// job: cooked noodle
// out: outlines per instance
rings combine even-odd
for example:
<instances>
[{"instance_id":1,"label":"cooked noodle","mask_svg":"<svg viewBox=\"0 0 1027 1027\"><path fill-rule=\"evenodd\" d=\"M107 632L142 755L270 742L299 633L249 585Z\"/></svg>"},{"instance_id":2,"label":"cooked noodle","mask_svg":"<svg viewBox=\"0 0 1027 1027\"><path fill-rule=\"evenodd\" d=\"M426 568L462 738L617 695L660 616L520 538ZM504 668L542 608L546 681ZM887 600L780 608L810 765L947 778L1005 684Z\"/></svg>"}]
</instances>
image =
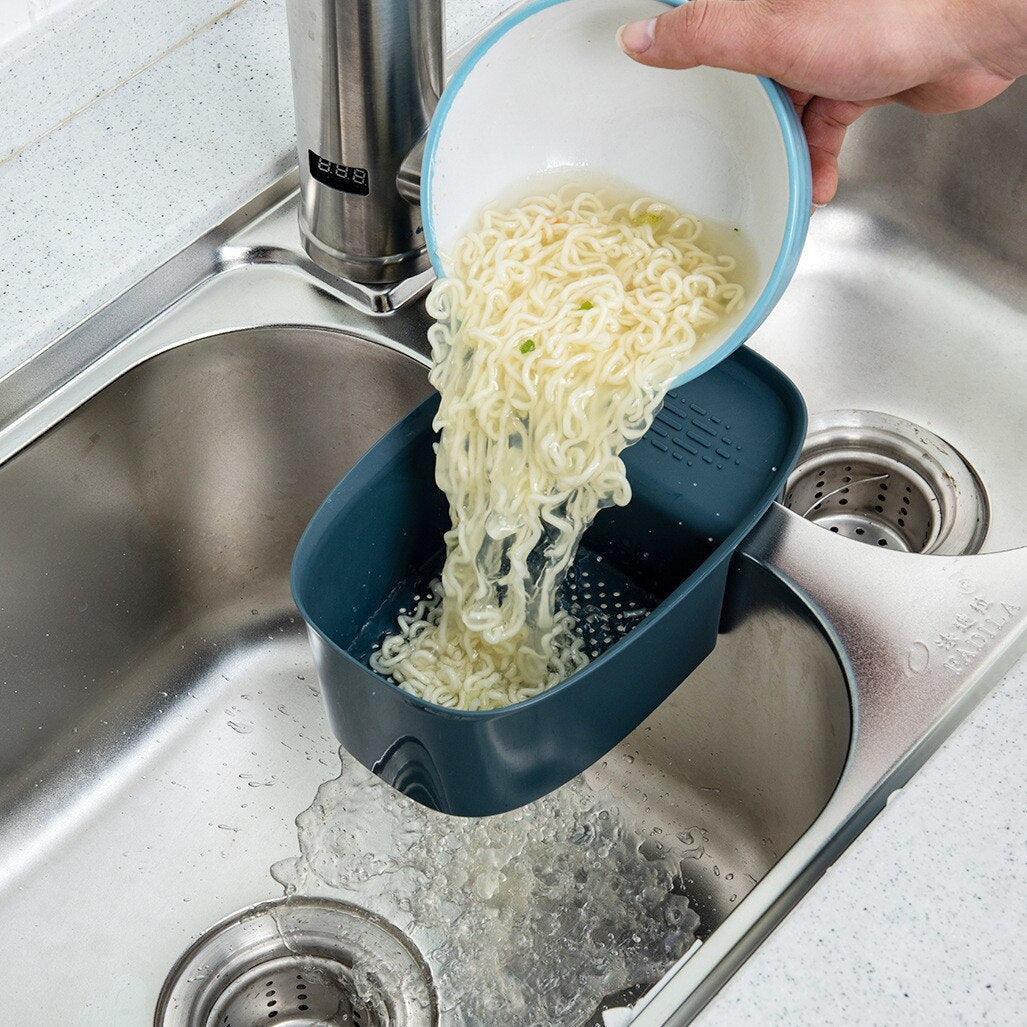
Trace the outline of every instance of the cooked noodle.
<instances>
[{"instance_id":1,"label":"cooked noodle","mask_svg":"<svg viewBox=\"0 0 1027 1027\"><path fill-rule=\"evenodd\" d=\"M670 381L690 364L697 338L740 305L743 288L730 280L735 261L700 248L700 223L648 198L621 204L569 187L555 194L531 198L509 211L486 210L478 227L461 240L454 255L452 276L436 282L427 305L437 322L430 331L434 364L430 379L440 393L436 478L449 500L452 527L445 535L447 554L436 596L399 619L399 629L371 656L371 666L410 692L441 705L469 710L494 709L534 696L589 662L571 615L558 607L558 591L583 533L603 506L627 504L631 493L619 453L648 430Z\"/></svg>"}]
</instances>

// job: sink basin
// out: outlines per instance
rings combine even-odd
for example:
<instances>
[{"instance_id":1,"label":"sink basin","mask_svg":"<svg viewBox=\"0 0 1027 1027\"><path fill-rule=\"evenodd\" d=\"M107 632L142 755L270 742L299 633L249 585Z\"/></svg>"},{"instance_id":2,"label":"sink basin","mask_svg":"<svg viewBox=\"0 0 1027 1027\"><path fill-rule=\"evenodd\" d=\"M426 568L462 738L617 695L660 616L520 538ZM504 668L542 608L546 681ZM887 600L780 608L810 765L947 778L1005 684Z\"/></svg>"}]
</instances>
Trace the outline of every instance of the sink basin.
<instances>
[{"instance_id":1,"label":"sink basin","mask_svg":"<svg viewBox=\"0 0 1027 1027\"><path fill-rule=\"evenodd\" d=\"M339 750L329 735L304 629L288 593L288 568L299 533L323 496L354 461L427 392L425 316L415 300L426 279L375 291L330 282L306 260L297 236L295 176L288 176L0 384L0 909L15 945L4 966L9 979L44 986L4 989L0 1011L12 1023L151 1022L206 1025L252 1006L249 1023L289 1020L281 981L307 1009L341 988L366 1023L474 1022L474 1001L511 1022L593 1023L598 1005L638 1000L636 1025L687 1023L1025 648L1027 552L1017 489L1024 476L1016 366L1022 367L1022 237L959 176L988 175L991 206L1014 203L1023 175L997 158L981 169L966 152L1005 152L1017 135L1022 85L981 114L920 122L904 111L877 111L849 148L855 173L838 206L817 214L797 280L753 344L794 378L817 417L852 409L902 417L946 439L983 483L991 522L981 555L922 555L857 544L775 504L733 560L719 644L704 664L628 739L576 780L521 814L462 822L408 808ZM368 978L329 954L321 917L383 943L407 968L367 997ZM411 972L431 1003L394 1002ZM527 939L499 971L483 955ZM913 134L922 160L899 156L895 140ZM503 855L531 851L531 881Z\"/></svg>"},{"instance_id":2,"label":"sink basin","mask_svg":"<svg viewBox=\"0 0 1027 1027\"><path fill-rule=\"evenodd\" d=\"M87 1011L134 1023L152 1010L164 975L183 947L218 915L275 894L267 866L294 848L291 821L339 766L327 732L304 630L289 596L288 573L294 546L312 510L350 465L429 390L423 363L397 350L338 330L293 327L241 330L204 338L152 357L108 385L0 468L2 550L13 556L5 576L1 648L6 692L0 764L2 902L9 927L82 971L79 984L46 994L47 1019L70 1023ZM688 868L680 883L706 937L816 818L834 791L850 745L850 697L843 660L815 613L781 579L749 558L737 557L722 639L711 657L648 721L587 775L587 786L640 845L663 837ZM38 975L40 950L28 943L11 955L10 973ZM53 896L77 895L54 919ZM576 953L568 952L564 971L580 973ZM110 965L118 965L119 990L112 995ZM615 931L629 938L634 924L623 921ZM4 1012L19 1012L18 998L7 998Z\"/></svg>"}]
</instances>

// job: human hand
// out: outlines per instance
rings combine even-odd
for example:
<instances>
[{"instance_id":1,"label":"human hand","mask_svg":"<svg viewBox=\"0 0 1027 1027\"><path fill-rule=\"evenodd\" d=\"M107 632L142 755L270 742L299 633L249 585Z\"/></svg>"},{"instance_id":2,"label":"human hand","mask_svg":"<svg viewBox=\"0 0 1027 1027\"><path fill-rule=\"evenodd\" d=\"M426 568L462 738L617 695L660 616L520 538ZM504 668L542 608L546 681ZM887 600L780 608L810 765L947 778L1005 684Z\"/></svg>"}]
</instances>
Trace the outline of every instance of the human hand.
<instances>
[{"instance_id":1,"label":"human hand","mask_svg":"<svg viewBox=\"0 0 1027 1027\"><path fill-rule=\"evenodd\" d=\"M656 18L624 25L618 36L625 52L639 63L678 70L707 65L772 77L788 89L802 124L810 150L814 204L825 204L835 195L838 179L838 157L847 128L871 107L897 101L924 113L944 113L974 108L995 97L1027 70L1027 2L1023 0L692 0Z\"/></svg>"}]
</instances>

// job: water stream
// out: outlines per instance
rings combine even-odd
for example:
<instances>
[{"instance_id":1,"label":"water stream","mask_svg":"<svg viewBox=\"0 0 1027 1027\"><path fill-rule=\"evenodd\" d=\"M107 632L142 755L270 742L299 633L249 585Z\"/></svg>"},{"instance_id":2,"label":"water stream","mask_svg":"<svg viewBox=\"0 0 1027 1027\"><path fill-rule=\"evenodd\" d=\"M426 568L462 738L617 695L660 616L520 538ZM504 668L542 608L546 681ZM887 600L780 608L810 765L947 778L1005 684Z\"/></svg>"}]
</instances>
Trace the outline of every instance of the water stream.
<instances>
[{"instance_id":1,"label":"water stream","mask_svg":"<svg viewBox=\"0 0 1027 1027\"><path fill-rule=\"evenodd\" d=\"M604 996L658 978L693 942L699 919L674 881L688 844L651 845L646 825L627 823L620 809L579 778L528 807L490 818L464 820L431 811L400 795L343 752L341 776L322 784L312 805L297 818L301 856L276 862L271 872L288 893L333 895L372 910L392 922L418 945L433 968L444 1026L481 1027L501 1019L504 1027L579 1024L586 1020Z\"/></svg>"}]
</instances>

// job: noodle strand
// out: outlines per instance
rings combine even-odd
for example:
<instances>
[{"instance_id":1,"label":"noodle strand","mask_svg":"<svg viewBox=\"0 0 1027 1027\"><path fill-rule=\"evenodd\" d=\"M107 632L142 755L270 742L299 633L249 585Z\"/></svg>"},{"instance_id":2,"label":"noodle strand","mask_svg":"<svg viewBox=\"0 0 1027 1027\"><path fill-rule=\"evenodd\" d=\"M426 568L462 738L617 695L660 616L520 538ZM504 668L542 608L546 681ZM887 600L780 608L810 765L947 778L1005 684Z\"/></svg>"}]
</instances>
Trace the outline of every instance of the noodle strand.
<instances>
[{"instance_id":1,"label":"noodle strand","mask_svg":"<svg viewBox=\"0 0 1027 1027\"><path fill-rule=\"evenodd\" d=\"M697 340L741 303L744 290L730 279L735 261L700 248L701 223L651 199L609 204L601 195L569 187L551 195L533 197L511 210L488 210L455 250L453 275L435 283L428 300L433 363L430 380L440 393L436 480L448 498L452 527L445 533L446 561L432 601L420 601L371 656L371 667L411 693L446 707L491 710L536 695L588 664L584 646L570 613L558 607L558 592L584 532L603 506L627 504L631 494L620 453L649 429L670 381L688 367Z\"/></svg>"}]
</instances>

